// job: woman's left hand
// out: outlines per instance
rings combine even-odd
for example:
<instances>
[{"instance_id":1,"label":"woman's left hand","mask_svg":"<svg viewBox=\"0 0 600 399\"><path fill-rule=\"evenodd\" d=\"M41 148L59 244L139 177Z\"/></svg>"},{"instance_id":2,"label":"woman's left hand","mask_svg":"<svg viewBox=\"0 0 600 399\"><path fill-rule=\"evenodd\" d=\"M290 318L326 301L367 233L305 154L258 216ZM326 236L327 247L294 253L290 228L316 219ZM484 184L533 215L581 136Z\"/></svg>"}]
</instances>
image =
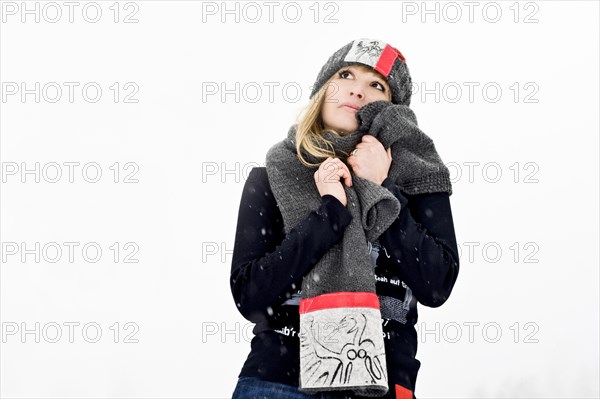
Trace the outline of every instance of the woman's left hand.
<instances>
[{"instance_id":1,"label":"woman's left hand","mask_svg":"<svg viewBox=\"0 0 600 399\"><path fill-rule=\"evenodd\" d=\"M355 154L347 158L347 163L352 169L355 175L368 180L380 186L387 176L392 162L391 147L386 150L378 139L371 135L366 134L362 137L362 141L355 146L357 150Z\"/></svg>"}]
</instances>

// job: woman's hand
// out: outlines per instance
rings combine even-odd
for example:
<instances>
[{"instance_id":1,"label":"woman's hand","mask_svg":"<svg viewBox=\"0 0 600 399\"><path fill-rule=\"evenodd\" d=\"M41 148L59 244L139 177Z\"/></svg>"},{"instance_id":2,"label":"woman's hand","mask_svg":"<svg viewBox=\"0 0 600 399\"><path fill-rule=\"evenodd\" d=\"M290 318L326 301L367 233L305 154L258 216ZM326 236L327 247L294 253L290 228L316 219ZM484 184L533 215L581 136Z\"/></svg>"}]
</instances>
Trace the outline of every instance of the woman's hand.
<instances>
[{"instance_id":1,"label":"woman's hand","mask_svg":"<svg viewBox=\"0 0 600 399\"><path fill-rule=\"evenodd\" d=\"M338 158L328 157L319 167L314 176L316 185L321 197L327 194L333 195L335 197L345 206L347 205L347 197L341 182L340 179L343 179L348 187L352 187L352 178L348 167Z\"/></svg>"},{"instance_id":2,"label":"woman's hand","mask_svg":"<svg viewBox=\"0 0 600 399\"><path fill-rule=\"evenodd\" d=\"M392 161L391 147L386 150L378 139L371 135L364 135L361 142L356 145L356 154L348 157L347 162L352 168L355 175L368 180L380 186L386 177L387 178Z\"/></svg>"}]
</instances>

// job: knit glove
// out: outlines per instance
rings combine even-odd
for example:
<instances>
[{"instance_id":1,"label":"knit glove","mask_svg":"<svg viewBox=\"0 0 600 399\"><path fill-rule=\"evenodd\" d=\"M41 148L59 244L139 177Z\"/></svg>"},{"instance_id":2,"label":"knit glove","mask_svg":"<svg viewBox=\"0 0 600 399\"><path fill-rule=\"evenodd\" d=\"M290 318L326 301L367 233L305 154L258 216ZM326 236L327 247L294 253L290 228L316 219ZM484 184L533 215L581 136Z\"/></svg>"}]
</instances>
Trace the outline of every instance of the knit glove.
<instances>
[{"instance_id":1,"label":"knit glove","mask_svg":"<svg viewBox=\"0 0 600 399\"><path fill-rule=\"evenodd\" d=\"M410 194L429 192L445 191L451 194L452 190L448 169L444 164L437 151L433 140L418 127L416 115L409 106L383 101L376 101L366 105L357 112L357 117L360 122L360 128L377 138L386 150L391 147L393 160L388 175L406 192Z\"/></svg>"},{"instance_id":2,"label":"knit glove","mask_svg":"<svg viewBox=\"0 0 600 399\"><path fill-rule=\"evenodd\" d=\"M376 117L384 110L395 104L387 101L380 100L382 101L375 101L367 104L360 108L355 115L359 123L358 131L369 133L372 125Z\"/></svg>"}]
</instances>

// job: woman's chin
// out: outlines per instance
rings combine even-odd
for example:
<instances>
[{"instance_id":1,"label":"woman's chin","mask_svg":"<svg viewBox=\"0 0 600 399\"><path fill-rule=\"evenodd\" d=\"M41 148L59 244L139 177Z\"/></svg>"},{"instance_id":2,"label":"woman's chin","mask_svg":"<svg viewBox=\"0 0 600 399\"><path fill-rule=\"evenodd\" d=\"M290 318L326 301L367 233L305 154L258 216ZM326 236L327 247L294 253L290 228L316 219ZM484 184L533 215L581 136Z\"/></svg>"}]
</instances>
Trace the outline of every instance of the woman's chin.
<instances>
[{"instance_id":1,"label":"woman's chin","mask_svg":"<svg viewBox=\"0 0 600 399\"><path fill-rule=\"evenodd\" d=\"M345 133L345 134L349 134L356 131L358 128L358 126L352 126L342 129Z\"/></svg>"}]
</instances>

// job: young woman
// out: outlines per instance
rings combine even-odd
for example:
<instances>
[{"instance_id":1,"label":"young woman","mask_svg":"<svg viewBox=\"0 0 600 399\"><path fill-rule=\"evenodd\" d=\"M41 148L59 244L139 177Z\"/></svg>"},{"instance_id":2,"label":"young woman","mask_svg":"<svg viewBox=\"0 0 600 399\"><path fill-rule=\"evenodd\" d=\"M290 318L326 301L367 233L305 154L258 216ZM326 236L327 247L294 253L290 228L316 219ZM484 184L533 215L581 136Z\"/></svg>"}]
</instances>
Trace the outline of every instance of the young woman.
<instances>
[{"instance_id":1,"label":"young woman","mask_svg":"<svg viewBox=\"0 0 600 399\"><path fill-rule=\"evenodd\" d=\"M268 151L266 166L253 168L245 184L239 209L230 280L235 305L244 317L255 324L250 352L239 374L233 399L260 398L359 398L364 397L413 398L420 362L415 358L417 347L417 302L429 307L440 307L449 297L458 275L459 261L449 197L452 193L448 171L439 157L431 140L418 128L414 114L409 108L413 85L404 56L395 48L379 40L358 38L337 50L322 67L310 97L310 103L300 120L289 130L286 138Z\"/></svg>"}]
</instances>

